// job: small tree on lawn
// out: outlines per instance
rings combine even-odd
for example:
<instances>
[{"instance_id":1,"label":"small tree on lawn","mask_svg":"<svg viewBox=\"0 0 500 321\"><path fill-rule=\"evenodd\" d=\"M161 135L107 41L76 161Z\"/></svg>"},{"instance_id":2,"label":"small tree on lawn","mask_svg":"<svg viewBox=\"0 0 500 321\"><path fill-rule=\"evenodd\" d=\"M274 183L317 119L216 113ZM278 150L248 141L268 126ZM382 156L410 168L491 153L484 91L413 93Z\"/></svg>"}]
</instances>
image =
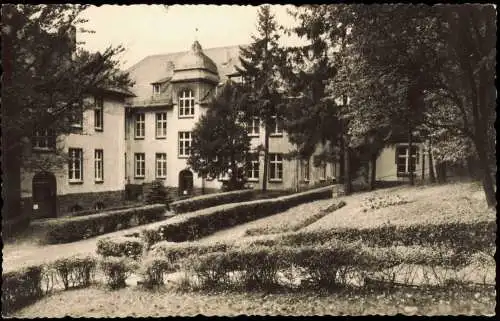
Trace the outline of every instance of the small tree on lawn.
<instances>
[{"instance_id":1,"label":"small tree on lawn","mask_svg":"<svg viewBox=\"0 0 500 321\"><path fill-rule=\"evenodd\" d=\"M246 165L247 158L250 147L250 139L247 133L241 108L242 92L241 87L233 83L229 82L224 85L221 91L210 104L206 114L202 116L194 128L191 149L191 154L188 160L188 165L202 177L217 177L228 175L229 179L228 185L229 189L242 188L241 184L243 180L242 176L244 172L241 167Z\"/></svg>"}]
</instances>

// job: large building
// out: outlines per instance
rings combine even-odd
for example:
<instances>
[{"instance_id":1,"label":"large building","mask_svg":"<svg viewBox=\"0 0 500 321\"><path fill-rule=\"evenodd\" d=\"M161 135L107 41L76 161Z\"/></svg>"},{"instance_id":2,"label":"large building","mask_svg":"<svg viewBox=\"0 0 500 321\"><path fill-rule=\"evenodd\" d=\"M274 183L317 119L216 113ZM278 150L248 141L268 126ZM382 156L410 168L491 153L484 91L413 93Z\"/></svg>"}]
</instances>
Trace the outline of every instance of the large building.
<instances>
[{"instance_id":1,"label":"large building","mask_svg":"<svg viewBox=\"0 0 500 321\"><path fill-rule=\"evenodd\" d=\"M82 123L75 124L75 133L56 140L48 131L38 133L33 139L28 153L37 158L52 157L50 152L58 148L67 152L69 158L62 166L40 170L22 170L22 196L25 210L32 211L32 216L39 218L59 216L75 210L114 206L124 202L125 192L129 187L141 188L154 180L160 180L175 193L186 194L198 194L202 188L216 190L222 186L221 178L203 179L191 170L187 164L192 137L192 131L197 121L207 110L210 101L227 79L239 80L235 67L239 62L239 46L213 48L204 51L196 40L188 52L148 56L127 70L135 83L131 91L106 90L93 97L95 107L84 112ZM295 150L277 120L270 137L269 162L265 165L263 155L256 152L253 157L252 167L247 173L249 183L258 190L262 185L264 166L268 166L268 189L294 189L322 182L331 182L336 178L338 165L332 162L318 161L316 156L324 150L320 145L309 161L285 157ZM377 161L377 180L403 180L411 170L419 174L426 157L421 144L416 144L412 155L408 151L407 144L397 144L384 150ZM248 126L252 149L264 143L264 129L259 119L254 119Z\"/></svg>"}]
</instances>

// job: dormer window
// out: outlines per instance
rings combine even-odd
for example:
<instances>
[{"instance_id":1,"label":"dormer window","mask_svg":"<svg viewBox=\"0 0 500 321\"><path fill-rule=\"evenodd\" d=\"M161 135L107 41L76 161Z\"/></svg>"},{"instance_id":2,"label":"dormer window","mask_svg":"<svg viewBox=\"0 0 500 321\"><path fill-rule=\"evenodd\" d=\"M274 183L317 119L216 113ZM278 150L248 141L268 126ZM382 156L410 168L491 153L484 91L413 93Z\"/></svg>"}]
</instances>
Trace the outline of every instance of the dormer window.
<instances>
[{"instance_id":1,"label":"dormer window","mask_svg":"<svg viewBox=\"0 0 500 321\"><path fill-rule=\"evenodd\" d=\"M179 112L179 116L180 118L185 117L193 117L194 115L194 104L195 104L193 91L191 90L185 89L187 90L182 90L179 95L178 104Z\"/></svg>"},{"instance_id":2,"label":"dormer window","mask_svg":"<svg viewBox=\"0 0 500 321\"><path fill-rule=\"evenodd\" d=\"M153 84L153 95L159 95L160 93L161 88L160 84Z\"/></svg>"}]
</instances>

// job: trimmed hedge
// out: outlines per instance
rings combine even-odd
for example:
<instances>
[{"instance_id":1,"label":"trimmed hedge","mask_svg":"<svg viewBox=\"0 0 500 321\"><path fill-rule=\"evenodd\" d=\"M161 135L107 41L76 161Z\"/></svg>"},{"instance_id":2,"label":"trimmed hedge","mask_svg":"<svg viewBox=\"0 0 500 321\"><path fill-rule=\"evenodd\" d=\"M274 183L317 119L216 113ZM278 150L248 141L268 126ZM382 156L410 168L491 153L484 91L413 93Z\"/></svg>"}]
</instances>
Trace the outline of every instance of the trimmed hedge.
<instances>
[{"instance_id":1,"label":"trimmed hedge","mask_svg":"<svg viewBox=\"0 0 500 321\"><path fill-rule=\"evenodd\" d=\"M39 266L30 266L18 271L9 272L2 275L2 314L4 315L26 306L38 300L43 294L42 285L41 283L43 275L42 276L43 269Z\"/></svg>"},{"instance_id":2,"label":"trimmed hedge","mask_svg":"<svg viewBox=\"0 0 500 321\"><path fill-rule=\"evenodd\" d=\"M130 204L118 206L111 207L103 209L91 209L74 212L63 213L64 217L73 217L84 216L106 212L113 211L122 210L141 207L144 206L144 203L133 203L135 204Z\"/></svg>"},{"instance_id":3,"label":"trimmed hedge","mask_svg":"<svg viewBox=\"0 0 500 321\"><path fill-rule=\"evenodd\" d=\"M307 191L302 193L266 200L261 200L231 204L227 204L206 209L173 218L170 222L154 230L146 230L143 235L147 244L150 245L164 240L174 242L181 242L195 240L214 233L220 230L268 216L281 212L303 203L323 199L331 198L331 187L324 187L319 189Z\"/></svg>"},{"instance_id":4,"label":"trimmed hedge","mask_svg":"<svg viewBox=\"0 0 500 321\"><path fill-rule=\"evenodd\" d=\"M194 197L183 200L177 201L170 203L170 208L176 213L182 213L191 212L215 206L228 203L233 203L247 201L251 200L255 196L255 191L250 189L245 190L240 190L228 192L205 195Z\"/></svg>"},{"instance_id":5,"label":"trimmed hedge","mask_svg":"<svg viewBox=\"0 0 500 321\"><path fill-rule=\"evenodd\" d=\"M97 245L97 254L107 257L111 256L116 257L129 257L133 259L137 259L142 256L144 247L144 243L141 238L131 237L120 237L111 239L109 237L98 240Z\"/></svg>"},{"instance_id":6,"label":"trimmed hedge","mask_svg":"<svg viewBox=\"0 0 500 321\"><path fill-rule=\"evenodd\" d=\"M163 219L166 210L166 206L161 204L155 204L136 208L106 212L93 215L79 217L51 219L43 222L37 223L46 231L44 236L41 241L49 244L66 243L80 240L95 236L104 234L131 227L137 225L141 225L161 220Z\"/></svg>"},{"instance_id":7,"label":"trimmed hedge","mask_svg":"<svg viewBox=\"0 0 500 321\"><path fill-rule=\"evenodd\" d=\"M449 223L432 225L426 224L422 224L406 226L384 225L379 227L364 229L349 229L345 228L325 231L321 230L310 232L301 232L283 235L277 242L281 244L293 246L312 245L322 244L327 242L332 239L338 239L349 242L361 240L366 246L377 247L402 246L413 246L413 245L434 247L438 246L454 248L458 251L470 251L486 249L495 247L496 233L496 222L492 221L481 221L483 222L463 223Z\"/></svg>"}]
</instances>

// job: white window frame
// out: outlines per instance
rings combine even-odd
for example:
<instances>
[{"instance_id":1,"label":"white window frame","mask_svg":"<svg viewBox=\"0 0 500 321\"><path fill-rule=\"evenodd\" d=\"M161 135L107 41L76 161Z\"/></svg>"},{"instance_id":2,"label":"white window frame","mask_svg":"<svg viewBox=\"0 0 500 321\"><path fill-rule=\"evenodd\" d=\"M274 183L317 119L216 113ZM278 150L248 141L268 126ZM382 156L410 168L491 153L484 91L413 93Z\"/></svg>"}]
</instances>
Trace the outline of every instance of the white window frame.
<instances>
[{"instance_id":1,"label":"white window frame","mask_svg":"<svg viewBox=\"0 0 500 321\"><path fill-rule=\"evenodd\" d=\"M327 163L322 161L319 167L319 180L321 181L325 181L327 176Z\"/></svg>"},{"instance_id":2,"label":"white window frame","mask_svg":"<svg viewBox=\"0 0 500 321\"><path fill-rule=\"evenodd\" d=\"M302 159L301 162L301 177L302 181L307 182L309 182L310 178L310 164L309 159Z\"/></svg>"},{"instance_id":3,"label":"white window frame","mask_svg":"<svg viewBox=\"0 0 500 321\"><path fill-rule=\"evenodd\" d=\"M69 158L68 171L68 181L71 183L79 183L83 182L83 148L69 148L68 151Z\"/></svg>"},{"instance_id":4,"label":"white window frame","mask_svg":"<svg viewBox=\"0 0 500 321\"><path fill-rule=\"evenodd\" d=\"M99 183L104 181L104 156L103 149L95 149L94 152L94 171L95 183Z\"/></svg>"},{"instance_id":5,"label":"white window frame","mask_svg":"<svg viewBox=\"0 0 500 321\"><path fill-rule=\"evenodd\" d=\"M190 156L191 150L190 152L192 141L192 132L188 131L179 131L178 136L178 154L179 158L186 158Z\"/></svg>"},{"instance_id":6,"label":"white window frame","mask_svg":"<svg viewBox=\"0 0 500 321\"><path fill-rule=\"evenodd\" d=\"M400 144L401 145L397 145L395 151L397 159L396 168L397 175L398 177L402 177L410 175L410 164L409 147L408 145ZM415 145L411 146L415 149L415 153L411 157L415 159L415 170L411 172L416 173L417 171L417 166L419 163L419 147ZM398 163L401 161L404 162L405 170L404 172L399 171L398 167L403 164ZM398 154L398 149L401 149L399 148L404 148L406 153L402 154Z\"/></svg>"},{"instance_id":7,"label":"white window frame","mask_svg":"<svg viewBox=\"0 0 500 321\"><path fill-rule=\"evenodd\" d=\"M250 162L250 167L247 171L247 180L256 182L259 181L260 169L259 153L254 153L254 154L250 154L251 159Z\"/></svg>"},{"instance_id":8,"label":"white window frame","mask_svg":"<svg viewBox=\"0 0 500 321\"><path fill-rule=\"evenodd\" d=\"M79 105L74 108L78 109L78 117L77 115L73 115L78 119L74 119L70 120L73 121L70 126L77 129L82 129L83 127L83 117L84 119L83 111L83 107L80 105Z\"/></svg>"},{"instance_id":9,"label":"white window frame","mask_svg":"<svg viewBox=\"0 0 500 321\"><path fill-rule=\"evenodd\" d=\"M145 113L137 113L136 115L135 113L134 124L134 138L137 139L144 139L145 137Z\"/></svg>"},{"instance_id":10,"label":"white window frame","mask_svg":"<svg viewBox=\"0 0 500 321\"><path fill-rule=\"evenodd\" d=\"M145 153L134 153L134 177L137 178L141 179L145 178L145 171L146 173L145 164L146 164Z\"/></svg>"},{"instance_id":11,"label":"white window frame","mask_svg":"<svg viewBox=\"0 0 500 321\"><path fill-rule=\"evenodd\" d=\"M272 118L274 122L274 126L271 126L274 128L271 128L270 136L282 136L283 134L283 130L282 126L280 126L282 119L276 116L272 116Z\"/></svg>"},{"instance_id":12,"label":"white window frame","mask_svg":"<svg viewBox=\"0 0 500 321\"><path fill-rule=\"evenodd\" d=\"M156 178L161 179L166 179L167 175L167 154L165 153L156 153L155 160L155 168Z\"/></svg>"},{"instance_id":13,"label":"white window frame","mask_svg":"<svg viewBox=\"0 0 500 321\"><path fill-rule=\"evenodd\" d=\"M178 99L178 112L179 118L190 118L194 117L195 111L195 99L193 91L190 89L184 89L180 91Z\"/></svg>"},{"instance_id":14,"label":"white window frame","mask_svg":"<svg viewBox=\"0 0 500 321\"><path fill-rule=\"evenodd\" d=\"M159 112L155 114L155 134L157 139L159 139L166 138L167 134L167 113L165 112Z\"/></svg>"},{"instance_id":15,"label":"white window frame","mask_svg":"<svg viewBox=\"0 0 500 321\"><path fill-rule=\"evenodd\" d=\"M161 84L154 84L152 85L153 87L153 95L156 96L160 94L161 92Z\"/></svg>"},{"instance_id":16,"label":"white window frame","mask_svg":"<svg viewBox=\"0 0 500 321\"><path fill-rule=\"evenodd\" d=\"M248 136L253 137L259 137L260 133L260 118L256 117L254 117L249 121L248 126Z\"/></svg>"},{"instance_id":17,"label":"white window frame","mask_svg":"<svg viewBox=\"0 0 500 321\"><path fill-rule=\"evenodd\" d=\"M102 97L94 97L95 106L94 111L94 129L97 131L103 131L104 127L104 101Z\"/></svg>"},{"instance_id":18,"label":"white window frame","mask_svg":"<svg viewBox=\"0 0 500 321\"><path fill-rule=\"evenodd\" d=\"M35 130L34 134L32 138L32 148L35 150L44 150L48 151L55 150L56 146L56 137L54 131L51 129L45 129L43 130Z\"/></svg>"},{"instance_id":19,"label":"white window frame","mask_svg":"<svg viewBox=\"0 0 500 321\"><path fill-rule=\"evenodd\" d=\"M282 182L283 180L283 157L281 153L270 153L269 156L269 181L272 182ZM273 174L273 168L274 170L274 174L276 175L275 177L271 174Z\"/></svg>"}]
</instances>

